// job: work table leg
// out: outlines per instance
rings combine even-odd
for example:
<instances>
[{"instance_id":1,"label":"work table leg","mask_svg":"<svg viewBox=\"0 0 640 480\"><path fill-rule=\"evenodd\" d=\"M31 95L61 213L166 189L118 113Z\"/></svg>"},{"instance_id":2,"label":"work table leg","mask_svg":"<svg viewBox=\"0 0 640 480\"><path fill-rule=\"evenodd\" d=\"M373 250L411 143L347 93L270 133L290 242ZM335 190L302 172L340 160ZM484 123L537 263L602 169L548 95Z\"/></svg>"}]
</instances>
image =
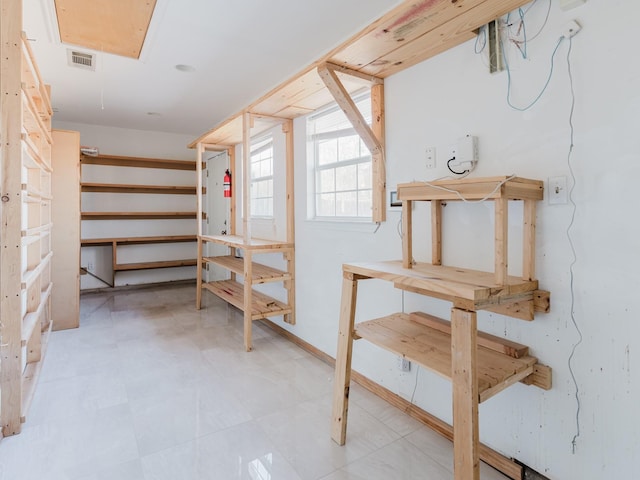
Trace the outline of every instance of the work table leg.
<instances>
[{"instance_id":1,"label":"work table leg","mask_svg":"<svg viewBox=\"0 0 640 480\"><path fill-rule=\"evenodd\" d=\"M253 276L252 271L252 252L249 250L245 250L244 263L244 294L243 298L244 306L243 310L244 314L244 343L246 351L248 352L252 350L252 281Z\"/></svg>"},{"instance_id":2,"label":"work table leg","mask_svg":"<svg viewBox=\"0 0 640 480\"><path fill-rule=\"evenodd\" d=\"M196 309L199 310L201 309L202 291L202 285L203 251L203 244L202 240L200 236L198 236L197 243L197 272L196 270L197 277L196 300Z\"/></svg>"},{"instance_id":3,"label":"work table leg","mask_svg":"<svg viewBox=\"0 0 640 480\"><path fill-rule=\"evenodd\" d=\"M477 313L456 308L452 308L451 315L451 330L453 407L454 453L454 480L479 480L479 442L478 403L479 399L477 377Z\"/></svg>"},{"instance_id":4,"label":"work table leg","mask_svg":"<svg viewBox=\"0 0 640 480\"><path fill-rule=\"evenodd\" d=\"M350 384L353 338L357 290L357 280L353 274L345 273L343 279L342 294L339 325L339 330L335 371L332 422L332 439L340 445L344 445L346 440L346 434L348 407Z\"/></svg>"}]
</instances>

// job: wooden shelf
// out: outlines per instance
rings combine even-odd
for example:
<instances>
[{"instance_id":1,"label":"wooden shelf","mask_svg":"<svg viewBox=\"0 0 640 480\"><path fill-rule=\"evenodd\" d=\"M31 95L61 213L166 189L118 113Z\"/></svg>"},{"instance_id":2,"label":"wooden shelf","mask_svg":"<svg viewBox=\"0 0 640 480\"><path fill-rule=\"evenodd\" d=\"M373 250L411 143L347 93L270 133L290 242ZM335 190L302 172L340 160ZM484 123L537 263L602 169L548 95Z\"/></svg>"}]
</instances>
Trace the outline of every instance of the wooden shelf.
<instances>
[{"instance_id":1,"label":"wooden shelf","mask_svg":"<svg viewBox=\"0 0 640 480\"><path fill-rule=\"evenodd\" d=\"M81 192L115 193L133 193L156 194L168 194L191 195L196 195L196 186L181 186L147 185L110 184L94 183L81 183ZM203 195L207 190L203 188Z\"/></svg>"},{"instance_id":2,"label":"wooden shelf","mask_svg":"<svg viewBox=\"0 0 640 480\"><path fill-rule=\"evenodd\" d=\"M196 212L84 212L80 215L82 220L124 220L147 219L179 219L196 218ZM206 218L204 214L202 218Z\"/></svg>"},{"instance_id":3,"label":"wooden shelf","mask_svg":"<svg viewBox=\"0 0 640 480\"><path fill-rule=\"evenodd\" d=\"M269 317L285 315L292 313L291 307L286 304L264 294L253 290L251 301L251 320L257 320ZM202 288L206 289L227 302L231 304L240 310L244 312L244 286L240 283L230 280L203 283Z\"/></svg>"},{"instance_id":4,"label":"wooden shelf","mask_svg":"<svg viewBox=\"0 0 640 480\"><path fill-rule=\"evenodd\" d=\"M451 335L410 320L410 314L397 313L388 316L356 324L355 335L418 364L450 380L451 376ZM484 401L511 385L516 383L533 374L537 358L529 356L517 358L491 350L482 346L477 347L477 372L479 400Z\"/></svg>"},{"instance_id":5,"label":"wooden shelf","mask_svg":"<svg viewBox=\"0 0 640 480\"><path fill-rule=\"evenodd\" d=\"M344 271L369 278L377 278L392 282L396 287L433 297L451 301L455 304L481 309L488 306L507 303L531 298L538 287L538 280L526 281L521 278L509 276L505 285L495 284L494 273L423 263L417 263L410 269L402 268L402 261L383 261L385 262L353 263L343 265Z\"/></svg>"},{"instance_id":6,"label":"wooden shelf","mask_svg":"<svg viewBox=\"0 0 640 480\"><path fill-rule=\"evenodd\" d=\"M250 250L270 250L291 249L295 246L292 243L254 238L250 239L248 243L245 243L242 236L232 235L202 235L201 237L204 242L212 242L234 248L238 248Z\"/></svg>"},{"instance_id":7,"label":"wooden shelf","mask_svg":"<svg viewBox=\"0 0 640 480\"><path fill-rule=\"evenodd\" d=\"M351 94L368 84L373 77L385 78L476 37L477 29L493 20L525 4L529 0L480 0L473 2L417 2L407 0L290 79L284 82L246 107L245 111L265 116L265 125L255 124L255 133L269 127L268 117L294 118L310 113L334 100L317 71L318 66L330 63L341 69L354 72L358 75L340 75L345 88ZM190 147L194 149L197 143L227 145L236 145L242 141L242 111L224 121L191 143Z\"/></svg>"},{"instance_id":8,"label":"wooden shelf","mask_svg":"<svg viewBox=\"0 0 640 480\"><path fill-rule=\"evenodd\" d=\"M150 269L167 268L175 267L194 266L198 263L196 259L187 259L185 260L155 261L149 262L144 262L120 264L114 265L114 271L126 271Z\"/></svg>"},{"instance_id":9,"label":"wooden shelf","mask_svg":"<svg viewBox=\"0 0 640 480\"><path fill-rule=\"evenodd\" d=\"M197 242L197 235L180 235L178 236L161 236L139 237L114 237L106 238L84 239L81 240L81 246L98 246L111 245L115 243L119 245L147 244L162 243Z\"/></svg>"},{"instance_id":10,"label":"wooden shelf","mask_svg":"<svg viewBox=\"0 0 640 480\"><path fill-rule=\"evenodd\" d=\"M291 279L291 274L256 262L252 262L252 283L256 284L283 281ZM214 257L203 257L204 262L215 264L232 272L240 275L244 275L244 259L232 256L218 256Z\"/></svg>"},{"instance_id":11,"label":"wooden shelf","mask_svg":"<svg viewBox=\"0 0 640 480\"><path fill-rule=\"evenodd\" d=\"M196 162L192 161L171 160L139 157L133 157L109 155L105 155L91 156L82 154L81 157L81 163L87 165L101 165L131 167L182 170L196 171Z\"/></svg>"}]
</instances>

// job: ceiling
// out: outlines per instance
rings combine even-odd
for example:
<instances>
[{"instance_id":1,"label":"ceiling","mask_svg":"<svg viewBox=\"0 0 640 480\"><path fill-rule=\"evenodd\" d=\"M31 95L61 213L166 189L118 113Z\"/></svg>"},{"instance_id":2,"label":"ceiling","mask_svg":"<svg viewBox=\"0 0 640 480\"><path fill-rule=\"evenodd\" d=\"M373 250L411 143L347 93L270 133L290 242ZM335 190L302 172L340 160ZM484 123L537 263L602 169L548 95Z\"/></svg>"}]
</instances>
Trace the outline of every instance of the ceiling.
<instances>
[{"instance_id":1,"label":"ceiling","mask_svg":"<svg viewBox=\"0 0 640 480\"><path fill-rule=\"evenodd\" d=\"M226 0L158 0L139 60L67 45L60 42L55 13L54 0L24 0L24 26L45 82L51 85L54 120L186 134L197 136L243 108L277 85L289 78L401 2L397 0L255 0L230 1ZM67 52L69 48L98 54L95 72L68 66ZM193 71L176 70L176 64L194 67Z\"/></svg>"}]
</instances>

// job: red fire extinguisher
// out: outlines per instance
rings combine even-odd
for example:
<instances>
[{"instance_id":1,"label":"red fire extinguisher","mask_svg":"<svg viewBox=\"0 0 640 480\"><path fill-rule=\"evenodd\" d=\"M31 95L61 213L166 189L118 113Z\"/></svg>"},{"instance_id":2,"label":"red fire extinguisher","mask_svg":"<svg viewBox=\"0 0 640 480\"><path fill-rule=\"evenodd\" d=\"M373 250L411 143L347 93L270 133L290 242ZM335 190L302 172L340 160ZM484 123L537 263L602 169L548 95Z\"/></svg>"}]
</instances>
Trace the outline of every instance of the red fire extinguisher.
<instances>
[{"instance_id":1,"label":"red fire extinguisher","mask_svg":"<svg viewBox=\"0 0 640 480\"><path fill-rule=\"evenodd\" d=\"M227 169L224 176L223 183L224 197L227 198L231 197L231 174L229 170Z\"/></svg>"}]
</instances>

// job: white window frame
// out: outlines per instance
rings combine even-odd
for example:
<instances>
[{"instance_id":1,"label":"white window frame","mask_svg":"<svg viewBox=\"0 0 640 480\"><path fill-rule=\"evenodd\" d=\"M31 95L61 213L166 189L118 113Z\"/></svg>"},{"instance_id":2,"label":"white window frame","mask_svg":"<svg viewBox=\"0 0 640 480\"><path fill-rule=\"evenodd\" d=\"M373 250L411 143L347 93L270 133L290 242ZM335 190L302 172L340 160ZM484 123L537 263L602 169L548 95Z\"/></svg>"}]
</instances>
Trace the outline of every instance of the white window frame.
<instances>
[{"instance_id":1,"label":"white window frame","mask_svg":"<svg viewBox=\"0 0 640 480\"><path fill-rule=\"evenodd\" d=\"M273 219L274 217L274 157L274 141L273 134L269 133L252 139L250 143L249 166L251 173L255 163L263 162L267 159L258 157L265 152L270 151L270 174L255 176L251 175L250 181L249 202L249 214L250 218ZM270 214L256 214L254 209L256 208L255 200L268 200L270 203ZM271 181L271 195L258 197L253 195L259 188L259 184Z\"/></svg>"},{"instance_id":2,"label":"white window frame","mask_svg":"<svg viewBox=\"0 0 640 480\"><path fill-rule=\"evenodd\" d=\"M328 139L337 139L358 134L345 117L348 127L336 130L317 133L313 131L315 122L325 116L341 110L339 106L334 102L311 114L307 118L307 138L309 174L308 216L310 220L326 221L371 222L373 217L373 178L372 174L373 164L373 157L360 137L360 152L364 147L364 152L369 154L340 161L337 157L335 162L320 165L319 142ZM356 165L356 182L355 189L345 190L339 190L335 182L333 191L319 192L320 176L321 172ZM355 193L356 197L356 215L337 215L337 201L334 205L334 215L319 214L318 197L324 193L328 194ZM371 92L367 90L356 94L353 98L355 104L367 101L370 106ZM364 166L368 169L366 182L369 187L361 187L358 170L358 166ZM359 195L363 192L369 192L370 198L368 205L360 203ZM371 124L371 112L364 119ZM366 208L366 214L362 214L359 208Z\"/></svg>"}]
</instances>

